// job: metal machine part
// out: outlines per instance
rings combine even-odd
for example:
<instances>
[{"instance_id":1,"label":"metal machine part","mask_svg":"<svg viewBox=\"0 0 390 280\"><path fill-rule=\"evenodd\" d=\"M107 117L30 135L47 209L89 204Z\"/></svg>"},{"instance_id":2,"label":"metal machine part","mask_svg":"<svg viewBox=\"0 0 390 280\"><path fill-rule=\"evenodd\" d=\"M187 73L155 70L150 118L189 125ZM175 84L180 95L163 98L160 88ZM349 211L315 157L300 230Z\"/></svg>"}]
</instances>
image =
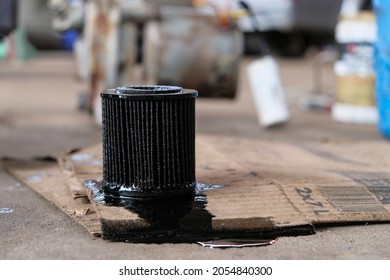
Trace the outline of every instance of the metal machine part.
<instances>
[{"instance_id":1,"label":"metal machine part","mask_svg":"<svg viewBox=\"0 0 390 280\"><path fill-rule=\"evenodd\" d=\"M95 115L96 123L100 126L100 99L97 95L106 88L113 88L122 84L160 84L169 85L173 84L186 88L193 88L202 93L201 97L234 98L236 93L240 58L242 53L243 45L243 38L242 34L235 25L221 26L218 15L209 13L205 14L190 5L192 1L187 1L185 6L167 7L164 1L153 1L135 0L131 1L97 0L88 1L82 5L84 12L76 15L72 11L70 5L62 7L60 4L65 0L51 0L54 4L50 5L59 15L60 27L78 28L79 16L83 14L82 32L75 45L77 62L80 78L85 84L86 99L83 103L88 110ZM142 65L137 64L140 59Z\"/></svg>"},{"instance_id":2,"label":"metal machine part","mask_svg":"<svg viewBox=\"0 0 390 280\"><path fill-rule=\"evenodd\" d=\"M139 83L143 81L136 81L134 70L138 53L137 46L137 41L140 35L138 26L149 19L156 17L157 11L155 7L142 0L92 0L88 1L76 0L72 1L64 0L49 0L50 7L54 15L52 25L55 30L61 32L71 29L78 29L81 33L75 44L75 51L79 77L85 84L86 90L86 100L81 102L92 113L100 106L98 94L106 88L113 88L120 84Z\"/></svg>"},{"instance_id":3,"label":"metal machine part","mask_svg":"<svg viewBox=\"0 0 390 280\"><path fill-rule=\"evenodd\" d=\"M243 49L243 35L234 24L227 27L221 26L217 15L204 14L193 8L172 7L160 10L160 22L150 22L145 30L144 54L147 82L159 84L175 84L187 88L196 88L200 93L199 97L230 98L235 98L238 77L239 63Z\"/></svg>"},{"instance_id":4,"label":"metal machine part","mask_svg":"<svg viewBox=\"0 0 390 280\"><path fill-rule=\"evenodd\" d=\"M197 91L171 86L129 86L106 90L101 93L103 120L102 126L103 136L103 190L106 195L115 197L139 199L150 199L158 197L192 193L195 187L195 98L198 94Z\"/></svg>"}]
</instances>

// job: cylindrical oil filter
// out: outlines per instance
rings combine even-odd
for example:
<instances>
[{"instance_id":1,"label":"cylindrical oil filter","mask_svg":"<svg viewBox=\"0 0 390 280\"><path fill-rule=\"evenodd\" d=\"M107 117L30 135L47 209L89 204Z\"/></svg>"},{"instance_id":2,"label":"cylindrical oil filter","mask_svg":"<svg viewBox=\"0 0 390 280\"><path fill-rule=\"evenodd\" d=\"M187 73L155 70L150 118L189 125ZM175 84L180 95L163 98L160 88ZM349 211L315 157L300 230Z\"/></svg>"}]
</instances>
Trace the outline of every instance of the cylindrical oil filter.
<instances>
[{"instance_id":1,"label":"cylindrical oil filter","mask_svg":"<svg viewBox=\"0 0 390 280\"><path fill-rule=\"evenodd\" d=\"M102 101L103 166L103 190L105 194L136 199L149 199L159 197L189 193L193 192L195 185L195 98L198 94L197 91L173 86L129 86L106 90L101 93Z\"/></svg>"}]
</instances>

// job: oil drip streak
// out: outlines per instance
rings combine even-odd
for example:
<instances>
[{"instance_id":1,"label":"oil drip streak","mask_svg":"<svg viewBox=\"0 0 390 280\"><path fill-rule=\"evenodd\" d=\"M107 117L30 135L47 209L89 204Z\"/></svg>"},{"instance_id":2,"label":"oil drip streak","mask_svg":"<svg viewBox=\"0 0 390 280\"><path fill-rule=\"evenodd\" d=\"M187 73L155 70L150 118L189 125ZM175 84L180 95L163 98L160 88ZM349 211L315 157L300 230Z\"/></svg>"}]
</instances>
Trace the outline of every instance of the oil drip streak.
<instances>
[{"instance_id":1,"label":"oil drip streak","mask_svg":"<svg viewBox=\"0 0 390 280\"><path fill-rule=\"evenodd\" d=\"M130 197L138 199L150 199L156 197L167 196L193 192L195 185L195 98L198 93L194 90L187 90L179 87L165 86L132 86L128 87L120 87L102 92L103 146L103 189L105 193L125 197Z\"/></svg>"}]
</instances>

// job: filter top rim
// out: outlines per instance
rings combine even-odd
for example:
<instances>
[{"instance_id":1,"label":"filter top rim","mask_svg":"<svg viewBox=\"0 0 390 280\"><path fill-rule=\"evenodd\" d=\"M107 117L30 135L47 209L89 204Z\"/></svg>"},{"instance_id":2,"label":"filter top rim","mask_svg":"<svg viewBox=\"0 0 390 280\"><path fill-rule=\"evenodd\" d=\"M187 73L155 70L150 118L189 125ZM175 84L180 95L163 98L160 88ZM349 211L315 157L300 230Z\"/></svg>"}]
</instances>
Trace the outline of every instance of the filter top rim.
<instances>
[{"instance_id":1,"label":"filter top rim","mask_svg":"<svg viewBox=\"0 0 390 280\"><path fill-rule=\"evenodd\" d=\"M173 99L182 98L194 98L198 96L198 91L191 89L184 89L180 87L175 86L155 85L135 85L131 86L123 86L117 87L113 89L108 89L102 92L101 95L102 98L119 99L132 99L130 100L139 99L166 99L175 98Z\"/></svg>"}]
</instances>

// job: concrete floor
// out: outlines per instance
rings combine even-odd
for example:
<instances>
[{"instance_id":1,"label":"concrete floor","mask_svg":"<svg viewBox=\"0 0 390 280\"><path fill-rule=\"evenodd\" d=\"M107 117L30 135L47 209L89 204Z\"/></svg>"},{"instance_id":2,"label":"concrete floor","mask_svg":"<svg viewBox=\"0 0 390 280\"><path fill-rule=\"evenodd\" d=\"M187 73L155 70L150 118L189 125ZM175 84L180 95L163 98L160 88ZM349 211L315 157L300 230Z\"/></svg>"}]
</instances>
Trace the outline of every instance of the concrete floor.
<instances>
[{"instance_id":1,"label":"concrete floor","mask_svg":"<svg viewBox=\"0 0 390 280\"><path fill-rule=\"evenodd\" d=\"M26 186L20 184L0 167L0 208L13 208L13 213L0 213L0 259L390 259L390 224L381 224L329 227L316 228L316 235L279 238L275 245L264 247L220 250L203 248L196 244L138 244L112 243L92 238L85 230L66 215ZM76 95L83 88L75 79L73 62L69 55L60 53L40 54L37 59L21 65L12 66L4 64L0 65L0 156L27 158L37 156L56 155L67 148L88 145L100 141L100 132L89 115L76 110ZM251 58L243 58L238 95L236 101L206 100L197 99L197 130L199 134L224 135L293 142L312 141L331 141L340 142L382 140L375 126L347 125L336 123L327 112L303 112L297 107L300 99L309 95L312 88L312 57L301 60L280 60L282 79L284 83L292 116L288 125L267 131L258 125L256 115L245 74L245 67ZM330 65L324 73L326 88L331 90L334 80Z\"/></svg>"}]
</instances>

